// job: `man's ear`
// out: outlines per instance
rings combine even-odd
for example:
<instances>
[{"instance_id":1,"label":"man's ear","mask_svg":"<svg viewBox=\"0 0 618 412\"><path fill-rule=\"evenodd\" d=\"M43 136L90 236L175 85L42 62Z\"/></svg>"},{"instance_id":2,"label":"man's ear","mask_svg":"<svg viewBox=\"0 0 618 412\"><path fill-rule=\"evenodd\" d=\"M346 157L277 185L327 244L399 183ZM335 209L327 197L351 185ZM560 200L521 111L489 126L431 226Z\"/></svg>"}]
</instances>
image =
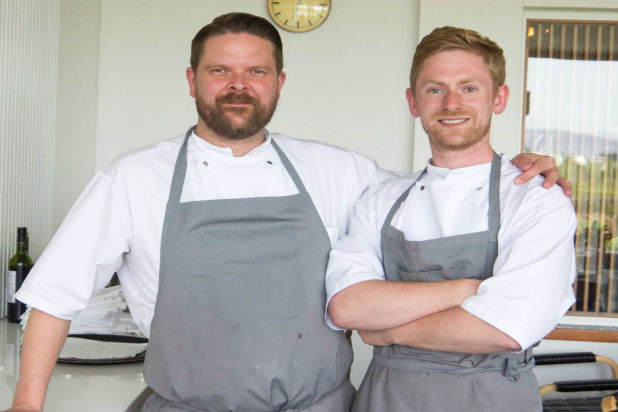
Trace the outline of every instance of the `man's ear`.
<instances>
[{"instance_id":1,"label":"man's ear","mask_svg":"<svg viewBox=\"0 0 618 412\"><path fill-rule=\"evenodd\" d=\"M407 88L406 91L406 99L408 102L409 109L411 114L415 117L419 117L420 114L414 97L411 88Z\"/></svg>"},{"instance_id":2,"label":"man's ear","mask_svg":"<svg viewBox=\"0 0 618 412\"><path fill-rule=\"evenodd\" d=\"M504 85L500 86L496 95L494 99L494 104L493 111L495 114L499 114L503 112L506 108L509 95L509 90L508 86L504 84Z\"/></svg>"},{"instance_id":3,"label":"man's ear","mask_svg":"<svg viewBox=\"0 0 618 412\"><path fill-rule=\"evenodd\" d=\"M195 75L192 68L187 66L186 71L186 77L189 85L191 97L195 98L196 96L195 83Z\"/></svg>"},{"instance_id":4,"label":"man's ear","mask_svg":"<svg viewBox=\"0 0 618 412\"><path fill-rule=\"evenodd\" d=\"M280 92L286 79L286 73L283 71L281 71L278 76L278 87L277 94L280 98Z\"/></svg>"}]
</instances>

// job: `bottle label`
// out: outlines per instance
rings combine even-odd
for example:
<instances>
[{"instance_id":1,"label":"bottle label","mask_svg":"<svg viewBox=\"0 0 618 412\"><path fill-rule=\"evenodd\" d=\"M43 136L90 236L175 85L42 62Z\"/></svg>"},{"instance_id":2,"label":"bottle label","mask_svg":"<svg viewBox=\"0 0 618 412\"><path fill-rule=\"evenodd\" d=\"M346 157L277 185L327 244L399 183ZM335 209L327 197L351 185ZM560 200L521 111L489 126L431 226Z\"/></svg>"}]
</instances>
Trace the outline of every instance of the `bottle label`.
<instances>
[{"instance_id":1,"label":"bottle label","mask_svg":"<svg viewBox=\"0 0 618 412\"><path fill-rule=\"evenodd\" d=\"M8 270L7 273L6 291L7 301L9 303L15 303L16 301L15 297L16 289L16 271L10 270Z\"/></svg>"}]
</instances>

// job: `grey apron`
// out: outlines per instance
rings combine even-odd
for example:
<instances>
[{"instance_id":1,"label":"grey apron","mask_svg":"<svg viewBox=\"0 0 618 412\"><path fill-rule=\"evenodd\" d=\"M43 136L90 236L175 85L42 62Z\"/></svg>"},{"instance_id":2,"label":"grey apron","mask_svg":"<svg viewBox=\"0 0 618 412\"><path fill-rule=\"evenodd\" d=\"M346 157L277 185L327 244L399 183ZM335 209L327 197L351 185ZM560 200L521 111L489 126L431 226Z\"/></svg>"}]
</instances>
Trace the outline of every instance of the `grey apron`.
<instances>
[{"instance_id":1,"label":"grey apron","mask_svg":"<svg viewBox=\"0 0 618 412\"><path fill-rule=\"evenodd\" d=\"M193 128L187 132L175 166L162 233L159 287L144 370L146 381L155 392L145 403L142 411L266 411L295 410L348 411L355 391L347 377L352 358L351 348L343 333L332 331L324 322L325 295L324 278L330 244L326 230L302 182L291 163L273 140L272 144L300 193L288 196L180 202L187 164L187 142Z\"/></svg>"},{"instance_id":2,"label":"grey apron","mask_svg":"<svg viewBox=\"0 0 618 412\"><path fill-rule=\"evenodd\" d=\"M471 354L426 350L400 345L393 345L384 347L374 347L374 355L354 402L352 411L392 412L433 411L485 411L489 412L510 411L541 411L541 401L536 380L532 372L533 360L531 349L518 353ZM390 225L393 217L413 187L424 175L426 171L397 200L386 217L381 233L381 248L386 279L390 281L436 281L463 278L488 279L493 273L493 266L498 250L498 233L500 225L500 203L499 192L501 159L494 154L490 173L488 231L479 232L421 241L406 241L403 233Z\"/></svg>"}]
</instances>

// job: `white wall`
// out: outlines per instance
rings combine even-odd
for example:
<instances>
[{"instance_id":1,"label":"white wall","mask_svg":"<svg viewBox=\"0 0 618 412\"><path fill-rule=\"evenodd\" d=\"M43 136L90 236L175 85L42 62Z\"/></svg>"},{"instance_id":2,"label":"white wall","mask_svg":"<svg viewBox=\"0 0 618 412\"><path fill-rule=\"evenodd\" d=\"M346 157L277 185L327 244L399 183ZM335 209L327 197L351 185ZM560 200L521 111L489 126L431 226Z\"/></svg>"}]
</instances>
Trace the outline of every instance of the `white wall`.
<instances>
[{"instance_id":1,"label":"white wall","mask_svg":"<svg viewBox=\"0 0 618 412\"><path fill-rule=\"evenodd\" d=\"M58 59L58 79L55 165L54 170L54 195L53 220L56 228L92 175L95 169L94 161L96 128L98 55L99 45L99 0L62 0L60 10L59 52Z\"/></svg>"}]
</instances>

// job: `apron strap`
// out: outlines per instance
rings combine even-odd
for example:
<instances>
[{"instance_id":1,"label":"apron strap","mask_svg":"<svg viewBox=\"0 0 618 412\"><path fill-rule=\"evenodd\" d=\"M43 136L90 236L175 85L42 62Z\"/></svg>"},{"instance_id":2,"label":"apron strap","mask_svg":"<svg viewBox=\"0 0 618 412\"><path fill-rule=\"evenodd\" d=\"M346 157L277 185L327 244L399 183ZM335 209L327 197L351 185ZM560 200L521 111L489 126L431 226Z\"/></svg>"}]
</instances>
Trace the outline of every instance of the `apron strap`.
<instances>
[{"instance_id":1,"label":"apron strap","mask_svg":"<svg viewBox=\"0 0 618 412\"><path fill-rule=\"evenodd\" d=\"M188 140L197 127L193 126L186 132L184 141L179 151L176 162L173 174L168 201L170 203L179 203L186 174L187 158L186 157Z\"/></svg>"},{"instance_id":2,"label":"apron strap","mask_svg":"<svg viewBox=\"0 0 618 412\"><path fill-rule=\"evenodd\" d=\"M501 159L494 151L491 166L488 199L489 200L488 211L488 239L486 251L485 274L492 274L494 263L498 254L498 235L500 228L500 186L501 164ZM426 167L423 171L408 189L401 194L389 211L386 217L381 230L381 234L385 235L391 225L392 220L395 214L399 209L402 203L407 197L410 191L427 173ZM400 240L404 241L404 235L400 230L390 231L391 236L394 236Z\"/></svg>"},{"instance_id":3,"label":"apron strap","mask_svg":"<svg viewBox=\"0 0 618 412\"><path fill-rule=\"evenodd\" d=\"M533 353L533 346L524 351L522 355L523 359L520 360L512 358L506 358L504 368L503 375L512 382L518 381L520 377L520 372L527 371L531 370L535 365Z\"/></svg>"},{"instance_id":4,"label":"apron strap","mask_svg":"<svg viewBox=\"0 0 618 412\"><path fill-rule=\"evenodd\" d=\"M493 266L498 253L498 235L500 227L500 185L501 163L501 159L494 151L491 167L489 187L488 227L488 241L486 254L485 273L493 273Z\"/></svg>"},{"instance_id":5,"label":"apron strap","mask_svg":"<svg viewBox=\"0 0 618 412\"><path fill-rule=\"evenodd\" d=\"M382 366L388 368L417 372L438 373L465 374L470 374L490 372L499 372L508 379L513 382L518 381L522 373L530 370L535 366L532 347L520 353L515 354L511 353L499 354L493 359L482 366L468 367L456 364L443 362L436 362L428 359L418 358L412 358L390 357L384 352L374 350L373 357L373 361Z\"/></svg>"},{"instance_id":6,"label":"apron strap","mask_svg":"<svg viewBox=\"0 0 618 412\"><path fill-rule=\"evenodd\" d=\"M309 195L301 179L296 170L289 159L271 136L271 143L273 147L278 154L282 163L296 186L300 194L305 195Z\"/></svg>"},{"instance_id":7,"label":"apron strap","mask_svg":"<svg viewBox=\"0 0 618 412\"><path fill-rule=\"evenodd\" d=\"M186 132L184 140L178 154L173 174L168 201L171 203L178 203L180 200L186 174L187 158L187 152L188 140L195 130L197 126L193 126ZM307 195L308 193L300 177L288 158L276 143L274 139L271 138L271 140L273 147L278 154L286 170L289 174L292 180L296 186L300 194Z\"/></svg>"},{"instance_id":8,"label":"apron strap","mask_svg":"<svg viewBox=\"0 0 618 412\"><path fill-rule=\"evenodd\" d=\"M395 201L393 205L389 211L382 226L381 233L384 234L387 228L391 226L391 222L395 214L399 209L402 203L407 197L410 191L427 173L427 169L425 168L409 188L402 193L399 198ZM405 239L403 233L398 231L401 235L401 240Z\"/></svg>"}]
</instances>

